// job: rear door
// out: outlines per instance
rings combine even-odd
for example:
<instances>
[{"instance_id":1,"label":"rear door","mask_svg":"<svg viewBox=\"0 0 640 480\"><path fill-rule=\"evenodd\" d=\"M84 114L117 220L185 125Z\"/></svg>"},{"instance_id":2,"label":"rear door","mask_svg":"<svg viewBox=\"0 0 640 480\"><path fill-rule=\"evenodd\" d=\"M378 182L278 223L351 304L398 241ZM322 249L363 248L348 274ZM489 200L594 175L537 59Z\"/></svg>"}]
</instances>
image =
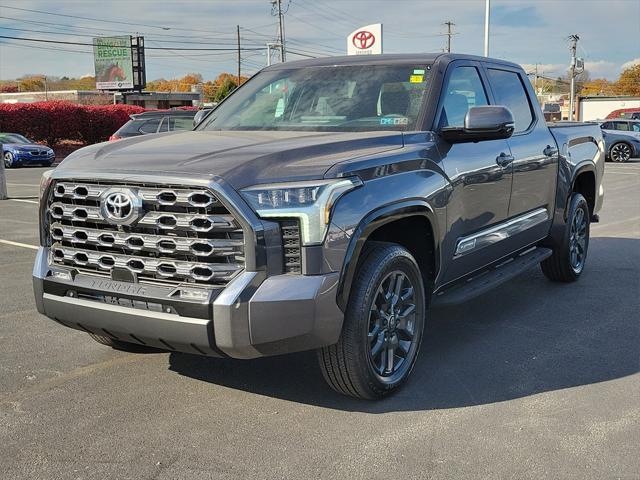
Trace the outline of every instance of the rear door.
<instances>
[{"instance_id":1,"label":"rear door","mask_svg":"<svg viewBox=\"0 0 640 480\"><path fill-rule=\"evenodd\" d=\"M507 221L512 176L509 162L500 165L499 159L511 156L506 139L452 144L443 141L439 145L445 171L453 186L447 209L447 216L450 220L450 233L455 242L451 254L453 258L442 279L446 283L482 267L506 255L505 247L492 232L492 228ZM440 100L439 112L436 121L437 130L447 126L463 126L466 113L472 107L490 104L490 98L480 63L471 61L455 61L450 64L447 70Z\"/></svg>"},{"instance_id":2,"label":"rear door","mask_svg":"<svg viewBox=\"0 0 640 480\"><path fill-rule=\"evenodd\" d=\"M493 95L495 104L505 106L510 109L514 117L515 125L514 134L507 140L513 159L513 178L508 215L512 220L521 219L528 214L534 216L536 221L521 221L522 229L518 236L522 245L534 242L547 235L551 220L555 201L558 161L558 151L555 140L547 126L529 81L520 69L496 64L485 64L487 74Z\"/></svg>"}]
</instances>

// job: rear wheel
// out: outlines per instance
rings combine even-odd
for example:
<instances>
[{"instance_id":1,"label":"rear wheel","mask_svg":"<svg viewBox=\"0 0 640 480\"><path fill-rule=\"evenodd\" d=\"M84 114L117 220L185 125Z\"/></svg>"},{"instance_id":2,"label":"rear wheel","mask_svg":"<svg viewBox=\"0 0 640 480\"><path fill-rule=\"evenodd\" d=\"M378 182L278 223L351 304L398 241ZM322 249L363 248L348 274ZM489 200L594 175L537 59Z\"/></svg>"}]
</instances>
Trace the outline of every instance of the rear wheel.
<instances>
[{"instance_id":1,"label":"rear wheel","mask_svg":"<svg viewBox=\"0 0 640 480\"><path fill-rule=\"evenodd\" d=\"M562 244L555 248L552 256L540 263L543 272L550 280L564 282L571 282L578 279L584 268L587 256L589 241L590 227L589 208L586 200L580 193L573 193Z\"/></svg>"},{"instance_id":2,"label":"rear wheel","mask_svg":"<svg viewBox=\"0 0 640 480\"><path fill-rule=\"evenodd\" d=\"M103 345L108 346L117 350L125 351L135 353L140 353L158 351L162 351L156 348L138 344L126 342L107 336L100 335L89 333L90 337L97 342Z\"/></svg>"},{"instance_id":3,"label":"rear wheel","mask_svg":"<svg viewBox=\"0 0 640 480\"><path fill-rule=\"evenodd\" d=\"M620 142L613 145L610 149L609 155L612 161L617 162L627 162L631 157L631 153L632 153L630 145L624 142Z\"/></svg>"},{"instance_id":4,"label":"rear wheel","mask_svg":"<svg viewBox=\"0 0 640 480\"><path fill-rule=\"evenodd\" d=\"M426 309L425 294L421 273L415 260L405 248L394 244L374 243L367 248L352 285L341 336L337 344L318 350L318 356L321 369L327 382L337 392L359 398L370 399L380 398L399 388L408 378L415 364L421 343L425 320Z\"/></svg>"}]
</instances>

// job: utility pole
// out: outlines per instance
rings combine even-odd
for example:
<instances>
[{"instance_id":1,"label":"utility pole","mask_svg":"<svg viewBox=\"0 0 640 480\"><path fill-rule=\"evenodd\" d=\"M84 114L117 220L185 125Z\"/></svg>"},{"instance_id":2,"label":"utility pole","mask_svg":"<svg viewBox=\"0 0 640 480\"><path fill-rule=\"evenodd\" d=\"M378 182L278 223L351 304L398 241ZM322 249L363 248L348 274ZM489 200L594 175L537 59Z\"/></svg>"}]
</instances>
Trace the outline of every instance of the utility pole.
<instances>
[{"instance_id":1,"label":"utility pole","mask_svg":"<svg viewBox=\"0 0 640 480\"><path fill-rule=\"evenodd\" d=\"M574 120L575 99L575 88L576 66L576 53L577 43L580 37L576 34L574 34L569 36L571 56L570 71L570 101L569 120L572 121Z\"/></svg>"},{"instance_id":2,"label":"utility pole","mask_svg":"<svg viewBox=\"0 0 640 480\"><path fill-rule=\"evenodd\" d=\"M538 94L538 63L536 63L535 66L534 86L534 89L537 96Z\"/></svg>"},{"instance_id":3,"label":"utility pole","mask_svg":"<svg viewBox=\"0 0 640 480\"><path fill-rule=\"evenodd\" d=\"M279 29L280 57L282 63L286 61L286 48L285 44L284 23L284 15L281 4L281 0L272 0L271 2L275 12L276 8L277 10L278 21Z\"/></svg>"},{"instance_id":4,"label":"utility pole","mask_svg":"<svg viewBox=\"0 0 640 480\"><path fill-rule=\"evenodd\" d=\"M451 51L451 38L453 34L452 31L452 26L456 26L455 25L452 21L448 21L443 23L448 27L447 36L447 52L450 53Z\"/></svg>"},{"instance_id":5,"label":"utility pole","mask_svg":"<svg viewBox=\"0 0 640 480\"><path fill-rule=\"evenodd\" d=\"M487 57L489 56L489 37L490 15L490 0L485 0L485 8L484 43L484 56Z\"/></svg>"},{"instance_id":6,"label":"utility pole","mask_svg":"<svg viewBox=\"0 0 640 480\"><path fill-rule=\"evenodd\" d=\"M237 84L238 88L240 86L241 78L241 56L240 35L240 28L238 24L237 27Z\"/></svg>"}]
</instances>

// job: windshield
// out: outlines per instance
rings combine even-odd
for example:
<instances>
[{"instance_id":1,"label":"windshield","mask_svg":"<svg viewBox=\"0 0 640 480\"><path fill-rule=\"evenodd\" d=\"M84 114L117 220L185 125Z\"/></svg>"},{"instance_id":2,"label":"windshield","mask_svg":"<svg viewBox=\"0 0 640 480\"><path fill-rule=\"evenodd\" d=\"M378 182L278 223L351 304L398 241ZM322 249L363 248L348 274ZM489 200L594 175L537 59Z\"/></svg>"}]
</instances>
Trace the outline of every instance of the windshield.
<instances>
[{"instance_id":1,"label":"windshield","mask_svg":"<svg viewBox=\"0 0 640 480\"><path fill-rule=\"evenodd\" d=\"M430 66L420 65L361 65L333 67L310 67L297 69L266 71L260 73L218 107L197 129L202 130L285 130L340 131L409 130L415 129L423 98L430 76Z\"/></svg>"},{"instance_id":2,"label":"windshield","mask_svg":"<svg viewBox=\"0 0 640 480\"><path fill-rule=\"evenodd\" d=\"M6 134L4 135L0 134L0 143L9 144L29 144L34 143L26 138L18 134Z\"/></svg>"}]
</instances>

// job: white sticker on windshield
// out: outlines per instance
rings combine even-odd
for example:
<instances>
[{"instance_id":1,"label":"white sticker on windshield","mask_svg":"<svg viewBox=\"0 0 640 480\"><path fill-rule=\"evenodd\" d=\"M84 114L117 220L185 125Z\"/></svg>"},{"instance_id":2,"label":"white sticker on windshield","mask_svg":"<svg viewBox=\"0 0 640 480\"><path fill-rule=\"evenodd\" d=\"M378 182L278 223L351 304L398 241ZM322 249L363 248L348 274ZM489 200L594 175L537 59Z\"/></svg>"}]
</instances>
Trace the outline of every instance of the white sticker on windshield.
<instances>
[{"instance_id":1,"label":"white sticker on windshield","mask_svg":"<svg viewBox=\"0 0 640 480\"><path fill-rule=\"evenodd\" d=\"M380 121L380 125L404 125L408 124L408 118L406 117L393 117L389 118L381 118Z\"/></svg>"}]
</instances>

